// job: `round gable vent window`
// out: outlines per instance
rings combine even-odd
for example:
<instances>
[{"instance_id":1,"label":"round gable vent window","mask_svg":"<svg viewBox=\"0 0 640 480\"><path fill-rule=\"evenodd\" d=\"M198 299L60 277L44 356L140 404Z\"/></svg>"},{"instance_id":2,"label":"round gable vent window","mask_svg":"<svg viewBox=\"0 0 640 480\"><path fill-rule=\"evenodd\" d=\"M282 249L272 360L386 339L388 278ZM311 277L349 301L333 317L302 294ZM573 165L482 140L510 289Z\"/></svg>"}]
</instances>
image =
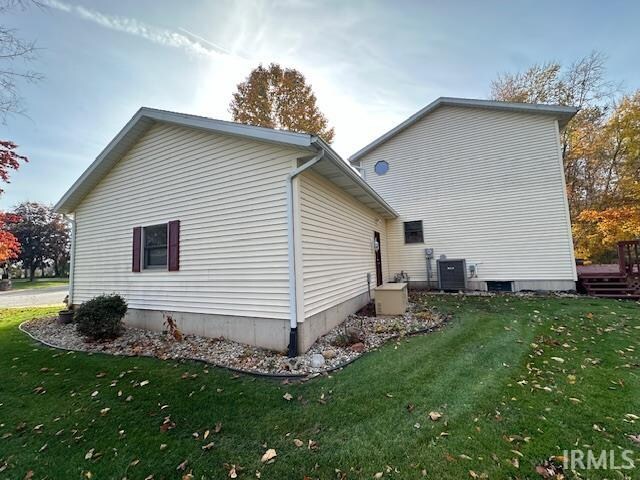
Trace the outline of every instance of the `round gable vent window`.
<instances>
[{"instance_id":1,"label":"round gable vent window","mask_svg":"<svg viewBox=\"0 0 640 480\"><path fill-rule=\"evenodd\" d=\"M374 169L377 175L383 175L387 173L389 169L389 165L388 162L384 161L378 161L375 165Z\"/></svg>"}]
</instances>

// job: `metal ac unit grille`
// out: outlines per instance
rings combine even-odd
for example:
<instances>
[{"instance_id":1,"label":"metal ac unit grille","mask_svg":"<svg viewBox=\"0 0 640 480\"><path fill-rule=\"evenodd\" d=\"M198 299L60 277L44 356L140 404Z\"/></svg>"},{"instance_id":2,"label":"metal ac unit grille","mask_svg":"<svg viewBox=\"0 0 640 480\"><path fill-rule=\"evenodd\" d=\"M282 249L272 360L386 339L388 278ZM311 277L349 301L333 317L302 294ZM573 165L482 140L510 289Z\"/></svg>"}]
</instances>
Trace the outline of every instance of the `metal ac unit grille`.
<instances>
[{"instance_id":1,"label":"metal ac unit grille","mask_svg":"<svg viewBox=\"0 0 640 480\"><path fill-rule=\"evenodd\" d=\"M447 260L438 260L438 269L439 289L447 291L457 291L466 289L466 263L464 259L456 260Z\"/></svg>"}]
</instances>

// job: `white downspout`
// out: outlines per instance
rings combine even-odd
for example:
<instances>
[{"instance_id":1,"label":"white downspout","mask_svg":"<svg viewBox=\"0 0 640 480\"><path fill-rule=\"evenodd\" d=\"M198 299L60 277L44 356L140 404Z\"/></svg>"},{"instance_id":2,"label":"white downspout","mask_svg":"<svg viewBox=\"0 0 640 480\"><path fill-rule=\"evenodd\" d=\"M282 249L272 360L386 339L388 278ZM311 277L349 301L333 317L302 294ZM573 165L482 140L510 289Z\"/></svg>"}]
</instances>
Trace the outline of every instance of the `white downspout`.
<instances>
[{"instance_id":1,"label":"white downspout","mask_svg":"<svg viewBox=\"0 0 640 480\"><path fill-rule=\"evenodd\" d=\"M290 322L290 334L288 352L288 357L296 357L298 354L297 341L297 303L296 276L295 253L295 245L294 238L295 234L294 217L293 179L300 174L320 161L324 156L325 152L323 150L310 160L290 172L287 176L287 224L288 246L289 296Z\"/></svg>"},{"instance_id":2,"label":"white downspout","mask_svg":"<svg viewBox=\"0 0 640 480\"><path fill-rule=\"evenodd\" d=\"M71 223L71 237L70 254L69 277L69 287L67 308L72 308L73 302L74 280L75 253L76 235L76 221L64 213L63 216L64 218Z\"/></svg>"}]
</instances>

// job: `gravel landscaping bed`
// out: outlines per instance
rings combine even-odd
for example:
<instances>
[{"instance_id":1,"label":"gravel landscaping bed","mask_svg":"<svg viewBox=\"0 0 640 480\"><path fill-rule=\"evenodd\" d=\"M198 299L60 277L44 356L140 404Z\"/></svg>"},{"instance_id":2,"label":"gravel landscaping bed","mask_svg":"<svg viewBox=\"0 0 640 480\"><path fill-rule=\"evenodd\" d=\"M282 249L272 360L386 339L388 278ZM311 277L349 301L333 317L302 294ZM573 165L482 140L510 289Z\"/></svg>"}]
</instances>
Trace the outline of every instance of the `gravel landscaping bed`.
<instances>
[{"instance_id":1,"label":"gravel landscaping bed","mask_svg":"<svg viewBox=\"0 0 640 480\"><path fill-rule=\"evenodd\" d=\"M62 325L54 318L34 320L23 323L20 328L36 339L52 346L72 350L132 356L151 356L163 359L190 359L204 361L215 365L252 373L285 376L304 376L322 373L341 367L368 351L376 348L393 338L435 329L447 318L432 310L414 311L414 304L404 316L382 316L352 315L344 322L316 341L307 353L291 359L284 354L235 342L222 338L212 338L186 334L179 342L165 332L155 332L125 326L123 335L113 340L97 342L86 341L76 330L75 324Z\"/></svg>"}]
</instances>

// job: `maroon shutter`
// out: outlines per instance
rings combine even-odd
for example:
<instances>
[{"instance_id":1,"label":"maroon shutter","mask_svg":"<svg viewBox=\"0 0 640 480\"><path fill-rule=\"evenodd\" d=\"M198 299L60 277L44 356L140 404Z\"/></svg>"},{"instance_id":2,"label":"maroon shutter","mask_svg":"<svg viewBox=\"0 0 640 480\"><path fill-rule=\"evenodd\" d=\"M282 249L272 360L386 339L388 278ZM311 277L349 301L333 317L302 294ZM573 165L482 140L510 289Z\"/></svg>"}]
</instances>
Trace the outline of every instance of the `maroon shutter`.
<instances>
[{"instance_id":1,"label":"maroon shutter","mask_svg":"<svg viewBox=\"0 0 640 480\"><path fill-rule=\"evenodd\" d=\"M141 266L141 243L142 231L141 227L133 227L133 239L132 262L132 272L140 272Z\"/></svg>"},{"instance_id":2,"label":"maroon shutter","mask_svg":"<svg viewBox=\"0 0 640 480\"><path fill-rule=\"evenodd\" d=\"M180 231L180 220L169 221L168 228L168 271L179 271L179 253Z\"/></svg>"}]
</instances>

